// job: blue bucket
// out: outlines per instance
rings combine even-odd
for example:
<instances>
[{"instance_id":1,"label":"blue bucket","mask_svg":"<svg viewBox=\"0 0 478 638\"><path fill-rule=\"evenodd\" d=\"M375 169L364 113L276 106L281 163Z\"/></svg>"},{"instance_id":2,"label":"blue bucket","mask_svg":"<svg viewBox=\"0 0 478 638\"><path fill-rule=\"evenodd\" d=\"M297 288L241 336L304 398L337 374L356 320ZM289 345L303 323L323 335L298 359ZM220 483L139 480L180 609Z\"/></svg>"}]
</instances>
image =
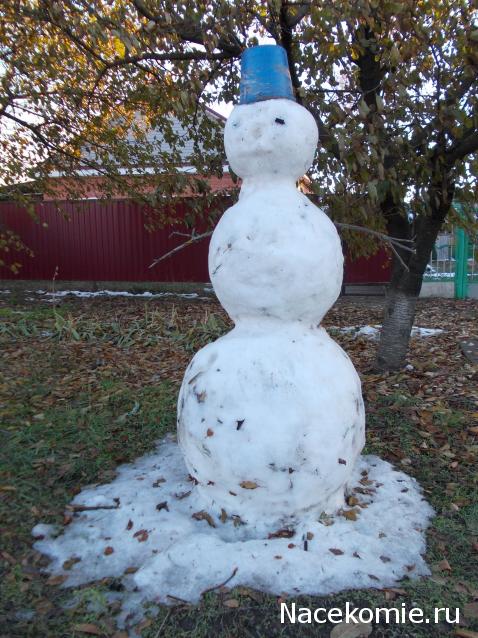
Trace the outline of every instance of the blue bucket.
<instances>
[{"instance_id":1,"label":"blue bucket","mask_svg":"<svg viewBox=\"0 0 478 638\"><path fill-rule=\"evenodd\" d=\"M261 45L244 50L241 59L240 104L249 104L270 99L283 98L295 101L288 64L287 54L284 48L278 45Z\"/></svg>"}]
</instances>

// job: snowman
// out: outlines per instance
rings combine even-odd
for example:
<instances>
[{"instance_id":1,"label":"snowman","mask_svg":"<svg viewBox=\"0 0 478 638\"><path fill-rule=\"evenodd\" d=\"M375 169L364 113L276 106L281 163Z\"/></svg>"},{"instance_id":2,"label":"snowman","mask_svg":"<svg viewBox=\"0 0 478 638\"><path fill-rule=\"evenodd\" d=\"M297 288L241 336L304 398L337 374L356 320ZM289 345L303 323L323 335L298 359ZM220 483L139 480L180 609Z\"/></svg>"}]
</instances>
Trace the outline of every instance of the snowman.
<instances>
[{"instance_id":1,"label":"snowman","mask_svg":"<svg viewBox=\"0 0 478 638\"><path fill-rule=\"evenodd\" d=\"M190 473L197 484L198 497L211 516L230 516L246 525L286 526L309 517L317 519L323 512L332 514L343 506L348 481L364 444L364 411L359 378L347 354L329 337L319 323L340 294L343 272L343 256L337 230L326 214L297 189L297 181L311 167L318 142L318 132L314 117L294 100L285 51L280 46L268 45L247 49L242 57L241 98L225 125L225 149L232 170L243 179L239 202L225 212L212 235L209 252L209 274L217 297L236 325L229 333L197 352L186 371L178 399L178 440Z\"/></svg>"}]
</instances>

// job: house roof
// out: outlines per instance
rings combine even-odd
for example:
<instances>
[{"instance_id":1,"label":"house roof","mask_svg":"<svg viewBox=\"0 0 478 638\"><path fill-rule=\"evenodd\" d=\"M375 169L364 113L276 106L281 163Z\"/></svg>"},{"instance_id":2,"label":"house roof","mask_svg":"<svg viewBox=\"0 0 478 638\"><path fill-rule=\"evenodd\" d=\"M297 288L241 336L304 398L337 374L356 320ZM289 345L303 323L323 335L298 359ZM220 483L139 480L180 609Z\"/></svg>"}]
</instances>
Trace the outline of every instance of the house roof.
<instances>
[{"instance_id":1,"label":"house roof","mask_svg":"<svg viewBox=\"0 0 478 638\"><path fill-rule=\"evenodd\" d=\"M176 116L171 116L171 132L174 137L182 139L182 145L179 150L182 171L194 173L195 169L190 165L195 149L195 143L193 132L194 126L186 127ZM158 160L161 154L174 152L160 128L151 128L145 131L145 142L157 146ZM81 154L85 164L80 166L77 173L79 177L100 175L99 171L91 167L91 163L98 162L98 157L96 151L86 145ZM215 121L222 127L225 123L227 118L207 106L203 106L197 117L198 121L203 115ZM128 174L132 175L151 174L158 172L158 166L147 167L143 166L137 170L119 167L116 171L120 174ZM141 144L131 132L125 140L131 144L132 152L136 144L141 148ZM65 173L58 171L52 171L50 177L64 177ZM227 163L224 155L224 163Z\"/></svg>"}]
</instances>

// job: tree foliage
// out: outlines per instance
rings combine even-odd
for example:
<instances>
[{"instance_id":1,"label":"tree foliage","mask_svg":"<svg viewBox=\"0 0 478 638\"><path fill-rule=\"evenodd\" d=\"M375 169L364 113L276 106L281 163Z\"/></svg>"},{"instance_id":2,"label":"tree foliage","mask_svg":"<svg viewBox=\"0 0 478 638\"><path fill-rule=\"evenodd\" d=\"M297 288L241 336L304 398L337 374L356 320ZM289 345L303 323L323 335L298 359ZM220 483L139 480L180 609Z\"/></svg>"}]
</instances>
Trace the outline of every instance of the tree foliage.
<instances>
[{"instance_id":1,"label":"tree foliage","mask_svg":"<svg viewBox=\"0 0 478 638\"><path fill-rule=\"evenodd\" d=\"M402 251L394 266L394 287L416 296L434 238L447 219L454 222L453 197L466 204L476 200L478 133L477 93L478 81L478 11L466 0L358 0L307 2L282 0L233 2L225 0L171 2L167 0L5 0L0 11L0 142L3 154L0 177L11 193L18 192L18 182L29 177L48 189L51 170L74 177L80 162L104 176L105 196L119 190L146 199L158 212L173 192L185 190L207 195L207 183L198 175L222 174L223 158L219 126L200 113L218 100L237 101L239 78L239 56L244 49L267 35L286 48L297 99L313 112L319 125L321 143L311 175L316 200L327 206L332 217L416 241L416 254ZM197 143L191 161L197 176L176 172L184 139L175 134L171 114L190 130ZM160 128L170 146L159 150L145 138L145 126ZM137 188L138 181L124 178L124 168L146 175L152 186L148 194ZM345 238L365 253L373 240L352 232ZM469 212L463 223L473 224L473 216Z\"/></svg>"}]
</instances>

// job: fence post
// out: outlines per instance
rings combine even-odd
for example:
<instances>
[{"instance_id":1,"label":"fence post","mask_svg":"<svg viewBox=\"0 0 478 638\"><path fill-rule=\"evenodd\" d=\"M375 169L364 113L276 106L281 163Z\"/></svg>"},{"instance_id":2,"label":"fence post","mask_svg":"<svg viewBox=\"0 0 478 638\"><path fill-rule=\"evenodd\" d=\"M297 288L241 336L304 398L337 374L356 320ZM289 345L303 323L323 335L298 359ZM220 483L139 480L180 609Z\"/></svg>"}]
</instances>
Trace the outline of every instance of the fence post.
<instances>
[{"instance_id":1,"label":"fence post","mask_svg":"<svg viewBox=\"0 0 478 638\"><path fill-rule=\"evenodd\" d=\"M466 232L463 228L456 228L455 233L456 244L455 259L455 277L454 282L455 286L455 299L463 299L467 298L468 290L467 268L468 266L468 236Z\"/></svg>"}]
</instances>

